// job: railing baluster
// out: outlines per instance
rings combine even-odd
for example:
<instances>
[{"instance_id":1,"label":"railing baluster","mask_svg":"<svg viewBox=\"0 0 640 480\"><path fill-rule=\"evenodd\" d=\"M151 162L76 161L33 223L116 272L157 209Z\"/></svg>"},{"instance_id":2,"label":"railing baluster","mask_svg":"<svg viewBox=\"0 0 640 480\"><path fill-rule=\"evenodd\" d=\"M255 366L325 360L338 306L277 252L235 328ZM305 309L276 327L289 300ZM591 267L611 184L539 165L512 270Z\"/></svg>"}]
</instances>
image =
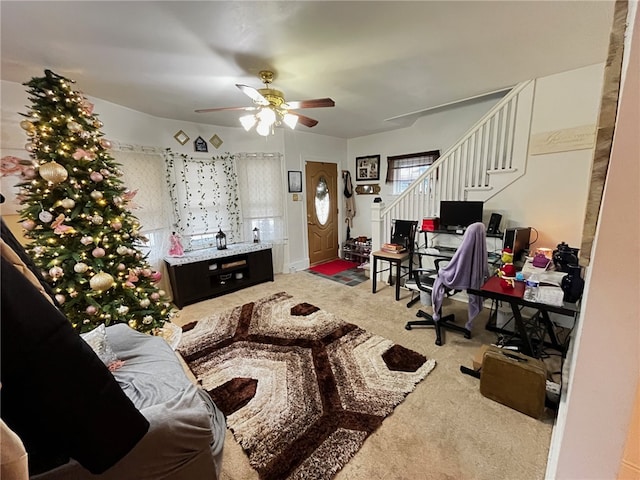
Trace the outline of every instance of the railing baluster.
<instances>
[{"instance_id":1,"label":"railing baluster","mask_svg":"<svg viewBox=\"0 0 640 480\"><path fill-rule=\"evenodd\" d=\"M483 145L482 154L480 159L481 165L480 171L481 185L483 187L487 187L489 183L487 170L489 161L488 157L490 140L489 137L490 132L489 129L489 125L486 124L482 126Z\"/></svg>"},{"instance_id":2,"label":"railing baluster","mask_svg":"<svg viewBox=\"0 0 640 480\"><path fill-rule=\"evenodd\" d=\"M467 200L469 188L489 186L490 176L488 172L515 168L513 156L516 148L513 131L516 125L518 95L526 88L528 102L532 101L532 93L535 81L520 83L478 121L475 125L437 160L425 172L388 206L381 210L381 219L386 232L390 232L392 218L419 219L438 215L440 200ZM516 146L521 152L522 146ZM517 159L521 163L525 159Z\"/></svg>"},{"instance_id":3,"label":"railing baluster","mask_svg":"<svg viewBox=\"0 0 640 480\"><path fill-rule=\"evenodd\" d=\"M505 135L507 122L506 123L507 111L508 104L500 110L500 126L499 145L498 168L500 170L505 170L505 158L506 154L505 149L506 141L505 143L506 133Z\"/></svg>"}]
</instances>

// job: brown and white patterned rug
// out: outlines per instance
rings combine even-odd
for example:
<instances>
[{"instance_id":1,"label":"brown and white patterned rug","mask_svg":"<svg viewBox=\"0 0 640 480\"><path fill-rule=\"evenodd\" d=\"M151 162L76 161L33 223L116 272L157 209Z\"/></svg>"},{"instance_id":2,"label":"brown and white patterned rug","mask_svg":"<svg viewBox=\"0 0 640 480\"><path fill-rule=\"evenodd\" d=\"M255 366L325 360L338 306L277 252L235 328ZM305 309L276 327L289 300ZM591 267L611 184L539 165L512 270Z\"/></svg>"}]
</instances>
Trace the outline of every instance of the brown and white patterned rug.
<instances>
[{"instance_id":1,"label":"brown and white patterned rug","mask_svg":"<svg viewBox=\"0 0 640 480\"><path fill-rule=\"evenodd\" d=\"M248 455L250 463L262 479L330 479L354 456L365 440L435 366L435 361L344 321L310 304L297 301L284 291L183 326L183 338L178 349L199 381L227 417L228 426Z\"/></svg>"}]
</instances>

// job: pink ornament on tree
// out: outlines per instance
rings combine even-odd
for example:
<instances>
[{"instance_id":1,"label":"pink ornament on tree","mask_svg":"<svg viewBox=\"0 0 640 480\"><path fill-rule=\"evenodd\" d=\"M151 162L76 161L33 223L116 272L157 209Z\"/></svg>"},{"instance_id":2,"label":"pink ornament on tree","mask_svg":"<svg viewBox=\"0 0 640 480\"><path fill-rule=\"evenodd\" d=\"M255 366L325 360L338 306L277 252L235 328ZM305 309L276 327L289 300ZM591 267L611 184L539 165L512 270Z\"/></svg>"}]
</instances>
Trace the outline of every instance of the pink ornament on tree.
<instances>
[{"instance_id":1,"label":"pink ornament on tree","mask_svg":"<svg viewBox=\"0 0 640 480\"><path fill-rule=\"evenodd\" d=\"M83 99L81 103L81 107L84 113L88 115L92 114L94 108L94 104L93 104L89 101L87 99Z\"/></svg>"},{"instance_id":2,"label":"pink ornament on tree","mask_svg":"<svg viewBox=\"0 0 640 480\"><path fill-rule=\"evenodd\" d=\"M30 231L34 229L36 225L36 224L33 220L29 219L25 220L24 220L21 225L26 230Z\"/></svg>"},{"instance_id":3,"label":"pink ornament on tree","mask_svg":"<svg viewBox=\"0 0 640 480\"><path fill-rule=\"evenodd\" d=\"M100 182L103 180L103 176L100 172L94 171L90 174L90 179L95 182Z\"/></svg>"},{"instance_id":4,"label":"pink ornament on tree","mask_svg":"<svg viewBox=\"0 0 640 480\"><path fill-rule=\"evenodd\" d=\"M92 256L96 258L100 258L104 257L106 253L105 250L99 247L97 248L95 248L92 252Z\"/></svg>"},{"instance_id":5,"label":"pink ornament on tree","mask_svg":"<svg viewBox=\"0 0 640 480\"><path fill-rule=\"evenodd\" d=\"M96 154L92 152L82 149L78 148L73 154L72 156L74 160L95 160L96 156Z\"/></svg>"},{"instance_id":6,"label":"pink ornament on tree","mask_svg":"<svg viewBox=\"0 0 640 480\"><path fill-rule=\"evenodd\" d=\"M154 271L150 276L150 280L151 279L153 283L158 283L162 278L162 273L158 271Z\"/></svg>"}]
</instances>

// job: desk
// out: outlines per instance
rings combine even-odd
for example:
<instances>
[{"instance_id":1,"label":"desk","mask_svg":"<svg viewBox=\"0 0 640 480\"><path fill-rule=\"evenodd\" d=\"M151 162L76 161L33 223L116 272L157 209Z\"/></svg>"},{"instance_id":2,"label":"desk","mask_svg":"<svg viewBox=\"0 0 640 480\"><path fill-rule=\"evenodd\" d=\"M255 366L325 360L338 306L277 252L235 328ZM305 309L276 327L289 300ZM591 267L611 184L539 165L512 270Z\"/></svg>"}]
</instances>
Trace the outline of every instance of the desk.
<instances>
[{"instance_id":1,"label":"desk","mask_svg":"<svg viewBox=\"0 0 640 480\"><path fill-rule=\"evenodd\" d=\"M456 251L456 248L450 247L444 249L428 248L422 247L415 250L414 254L418 255L419 261L419 265L422 269L422 256L426 256L436 258L441 258L450 260L454 255ZM489 272L495 272L499 267L501 260L500 255L491 253L492 254L488 254L488 264ZM412 296L411 300L407 304L408 308L414 305L421 298ZM415 292L419 292L415 281L410 283L409 289ZM435 272L435 267L430 269Z\"/></svg>"},{"instance_id":2,"label":"desk","mask_svg":"<svg viewBox=\"0 0 640 480\"><path fill-rule=\"evenodd\" d=\"M579 304L573 304L565 302L562 306L557 306L524 300L523 297L525 287L523 282L515 282L515 287L511 288L503 286L499 277L493 276L486 281L479 289L467 289L468 293L491 299L507 302L511 308L515 321L517 332L523 343L522 353L534 357L536 357L532 341L526 329L519 307L526 306L536 309L540 314L550 340L552 348L556 349L564 355L566 353L564 347L559 341L555 332L554 326L549 317L548 313L551 312L574 317L580 312Z\"/></svg>"},{"instance_id":3,"label":"desk","mask_svg":"<svg viewBox=\"0 0 640 480\"><path fill-rule=\"evenodd\" d=\"M386 261L390 264L389 269L391 275L394 264L396 266L395 295L396 302L400 299L400 289L401 267L403 261L410 259L410 252L406 251L399 253L393 253L380 250L372 253L373 260L372 279L372 293L376 293L377 275L377 268L378 260ZM409 263L409 276L411 276L411 260ZM386 271L386 269L381 271Z\"/></svg>"}]
</instances>

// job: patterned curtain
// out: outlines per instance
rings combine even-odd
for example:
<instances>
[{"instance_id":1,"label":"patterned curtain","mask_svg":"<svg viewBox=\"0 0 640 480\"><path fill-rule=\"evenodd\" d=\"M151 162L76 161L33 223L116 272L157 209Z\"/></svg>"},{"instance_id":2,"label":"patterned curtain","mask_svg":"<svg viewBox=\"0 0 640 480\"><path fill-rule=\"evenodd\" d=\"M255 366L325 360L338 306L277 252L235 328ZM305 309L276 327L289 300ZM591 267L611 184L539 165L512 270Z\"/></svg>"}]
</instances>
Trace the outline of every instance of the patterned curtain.
<instances>
[{"instance_id":1,"label":"patterned curtain","mask_svg":"<svg viewBox=\"0 0 640 480\"><path fill-rule=\"evenodd\" d=\"M226 234L228 244L242 241L241 228L240 206L234 156L229 154L207 158L196 158L167 149L165 152L166 176L170 201L173 206L173 212L175 231L182 236L185 250L210 247L215 245L215 235L220 229Z\"/></svg>"}]
</instances>

